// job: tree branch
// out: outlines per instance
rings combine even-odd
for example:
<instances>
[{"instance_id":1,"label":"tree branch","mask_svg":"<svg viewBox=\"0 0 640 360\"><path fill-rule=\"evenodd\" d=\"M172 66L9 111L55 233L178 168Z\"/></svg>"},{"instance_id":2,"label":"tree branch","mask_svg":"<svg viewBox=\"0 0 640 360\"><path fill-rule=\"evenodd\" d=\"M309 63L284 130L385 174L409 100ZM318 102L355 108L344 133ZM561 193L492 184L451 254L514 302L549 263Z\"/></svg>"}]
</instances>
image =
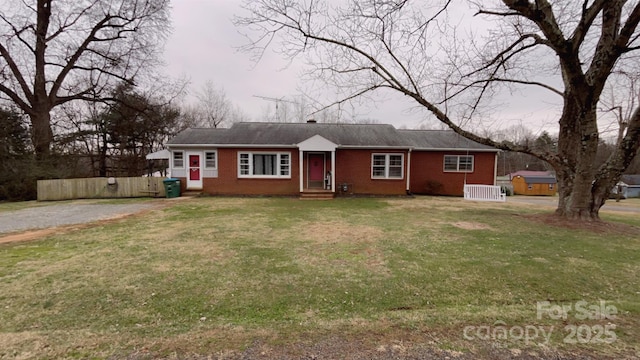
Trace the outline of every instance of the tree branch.
<instances>
[{"instance_id":1,"label":"tree branch","mask_svg":"<svg viewBox=\"0 0 640 360\"><path fill-rule=\"evenodd\" d=\"M573 33L571 37L571 41L574 52L578 50L582 44L588 32L591 27L597 16L601 11L603 7L609 0L595 0L593 4L589 7L587 7L588 0L585 0L582 7L582 11L581 18Z\"/></svg>"},{"instance_id":2,"label":"tree branch","mask_svg":"<svg viewBox=\"0 0 640 360\"><path fill-rule=\"evenodd\" d=\"M499 67L505 64L505 63L516 55L529 49L531 49L538 45L550 45L547 41L541 38L536 34L524 34L521 36L505 49L497 54L487 63L478 69L464 76L467 77L482 72L493 66ZM535 41L531 44L525 44L516 49L516 47L522 44L528 39L532 39Z\"/></svg>"},{"instance_id":3,"label":"tree branch","mask_svg":"<svg viewBox=\"0 0 640 360\"><path fill-rule=\"evenodd\" d=\"M640 4L637 4L633 9L626 22L621 29L620 34L615 45L619 48L626 49L626 50L630 49L628 46L629 42L636 30L640 22Z\"/></svg>"},{"instance_id":4,"label":"tree branch","mask_svg":"<svg viewBox=\"0 0 640 360\"><path fill-rule=\"evenodd\" d=\"M2 19L12 30L14 34L19 40L22 44L26 46L32 53L35 53L35 49L28 42L21 37L22 33L28 29L34 30L32 25L23 27L23 28L19 30L4 16L5 15L0 13L0 19Z\"/></svg>"},{"instance_id":5,"label":"tree branch","mask_svg":"<svg viewBox=\"0 0 640 360\"><path fill-rule=\"evenodd\" d=\"M509 8L517 12L522 16L535 23L545 36L549 42L556 51L564 53L565 52L564 47L566 40L556 19L551 6L547 0L537 0L533 3L521 0L502 0L503 3Z\"/></svg>"},{"instance_id":6,"label":"tree branch","mask_svg":"<svg viewBox=\"0 0 640 360\"><path fill-rule=\"evenodd\" d=\"M92 28L89 34L78 47L74 53L69 59L65 67L60 72L54 81L53 85L49 94L50 100L53 103L57 103L56 99L55 99L60 88L65 79L72 69L77 68L76 65L81 56L88 48L91 43L99 39L97 37L98 32L104 28L117 26L108 23L114 19L123 19L121 16L105 15L104 18L97 22Z\"/></svg>"},{"instance_id":7,"label":"tree branch","mask_svg":"<svg viewBox=\"0 0 640 360\"><path fill-rule=\"evenodd\" d=\"M11 70L11 72L18 82L22 91L24 94L28 102L33 102L33 94L30 89L20 70L10 54L4 46L4 45L0 43L0 56L5 59L8 65ZM12 91L3 85L0 90L9 96L14 100L14 96L20 97L13 91ZM26 104L23 100L19 104ZM11 93L7 92L8 89Z\"/></svg>"},{"instance_id":8,"label":"tree branch","mask_svg":"<svg viewBox=\"0 0 640 360\"><path fill-rule=\"evenodd\" d=\"M13 91L9 88L4 85L5 84L0 83L0 92L1 92L5 94L20 107L20 109L29 115L33 114L33 111L31 109L30 105L27 103L19 96Z\"/></svg>"}]
</instances>

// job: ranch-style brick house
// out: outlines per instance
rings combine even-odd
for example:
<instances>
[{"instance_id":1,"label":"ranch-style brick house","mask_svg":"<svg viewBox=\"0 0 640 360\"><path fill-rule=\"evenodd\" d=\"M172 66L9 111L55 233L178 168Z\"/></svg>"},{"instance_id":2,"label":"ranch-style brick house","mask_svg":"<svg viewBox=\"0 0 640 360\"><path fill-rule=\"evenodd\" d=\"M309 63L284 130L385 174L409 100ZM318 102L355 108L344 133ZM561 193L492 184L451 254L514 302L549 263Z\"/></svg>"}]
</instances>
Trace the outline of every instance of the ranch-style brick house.
<instances>
[{"instance_id":1,"label":"ranch-style brick house","mask_svg":"<svg viewBox=\"0 0 640 360\"><path fill-rule=\"evenodd\" d=\"M451 131L441 130L398 130L391 125L327 124L310 121L306 123L272 123L250 122L236 123L229 129L193 128L184 130L169 141L167 147L170 152L170 175L181 180L182 190L194 190L213 195L300 195L323 194L331 196L345 194L376 195L403 195L409 193L419 194L462 195L464 183L495 185L497 150L466 139Z\"/></svg>"}]
</instances>

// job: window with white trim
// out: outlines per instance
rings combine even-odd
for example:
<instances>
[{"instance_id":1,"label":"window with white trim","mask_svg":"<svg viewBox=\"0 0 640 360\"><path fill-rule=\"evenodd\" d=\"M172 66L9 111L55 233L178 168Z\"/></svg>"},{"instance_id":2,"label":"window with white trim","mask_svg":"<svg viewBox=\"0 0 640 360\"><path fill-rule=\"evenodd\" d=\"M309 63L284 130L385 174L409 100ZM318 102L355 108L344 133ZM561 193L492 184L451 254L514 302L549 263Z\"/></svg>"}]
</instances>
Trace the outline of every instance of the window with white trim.
<instances>
[{"instance_id":1,"label":"window with white trim","mask_svg":"<svg viewBox=\"0 0 640 360\"><path fill-rule=\"evenodd\" d=\"M181 151L174 151L173 154L173 167L176 168L183 168L184 166L184 153Z\"/></svg>"},{"instance_id":2,"label":"window with white trim","mask_svg":"<svg viewBox=\"0 0 640 360\"><path fill-rule=\"evenodd\" d=\"M444 155L444 172L473 172L474 164L474 159L473 155Z\"/></svg>"},{"instance_id":3,"label":"window with white trim","mask_svg":"<svg viewBox=\"0 0 640 360\"><path fill-rule=\"evenodd\" d=\"M217 167L217 152L213 151L208 151L210 152L205 152L205 169L216 169Z\"/></svg>"},{"instance_id":4,"label":"window with white trim","mask_svg":"<svg viewBox=\"0 0 640 360\"><path fill-rule=\"evenodd\" d=\"M242 178L291 178L290 165L291 159L290 153L283 153L267 152L263 153L255 152L240 152L238 158L238 176Z\"/></svg>"},{"instance_id":5,"label":"window with white trim","mask_svg":"<svg viewBox=\"0 0 640 360\"><path fill-rule=\"evenodd\" d=\"M404 154L393 153L389 154L378 154L374 153L372 156L372 171L371 175L372 179L402 179L404 172Z\"/></svg>"}]
</instances>

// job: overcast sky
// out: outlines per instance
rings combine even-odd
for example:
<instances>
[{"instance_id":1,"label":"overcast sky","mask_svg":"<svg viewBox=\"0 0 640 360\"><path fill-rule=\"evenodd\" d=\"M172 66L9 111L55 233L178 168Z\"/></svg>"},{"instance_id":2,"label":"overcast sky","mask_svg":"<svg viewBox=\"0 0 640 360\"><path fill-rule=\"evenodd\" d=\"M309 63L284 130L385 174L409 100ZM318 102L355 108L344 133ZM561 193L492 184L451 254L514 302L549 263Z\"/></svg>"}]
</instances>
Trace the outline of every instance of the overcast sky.
<instances>
[{"instance_id":1,"label":"overcast sky","mask_svg":"<svg viewBox=\"0 0 640 360\"><path fill-rule=\"evenodd\" d=\"M302 67L295 63L286 69L286 61L276 54L270 52L257 64L252 63L246 54L237 51L237 47L243 44L246 40L233 25L231 21L232 17L240 13L240 0L177 0L172 2L172 34L168 40L165 51L166 73L172 77L186 77L191 80L190 89L192 93L198 91L206 81L210 80L218 87L223 88L228 98L256 121L262 121L270 113L274 112L275 103L254 96L291 99L298 94L299 79ZM386 93L383 101L379 101L375 104L368 104L355 110L359 118L372 119L399 127L414 128L426 123L428 127L435 124L432 119L429 123L425 115L415 110L413 103L395 94ZM537 101L533 95L526 97L517 97L508 101L519 101L523 104L504 111L501 120L491 126L504 127L522 122L526 123L535 133L544 128L553 130L556 126L553 113L549 113L548 109L552 107L543 105L529 108L529 105Z\"/></svg>"},{"instance_id":2,"label":"overcast sky","mask_svg":"<svg viewBox=\"0 0 640 360\"><path fill-rule=\"evenodd\" d=\"M165 59L169 75L173 77L187 77L190 81L190 92L194 93L201 89L205 81L212 81L216 87L222 88L234 105L240 106L247 114L257 120L270 110L274 111L275 103L254 96L260 96L273 98L292 97L297 93L298 74L301 69L294 66L285 69L286 64L281 58L270 53L257 64L249 60L248 55L237 51L237 47L243 44L246 40L233 25L230 19L240 11L240 1L232 0L211 1L207 0L179 0L172 3L172 23L173 31L165 47Z\"/></svg>"}]
</instances>

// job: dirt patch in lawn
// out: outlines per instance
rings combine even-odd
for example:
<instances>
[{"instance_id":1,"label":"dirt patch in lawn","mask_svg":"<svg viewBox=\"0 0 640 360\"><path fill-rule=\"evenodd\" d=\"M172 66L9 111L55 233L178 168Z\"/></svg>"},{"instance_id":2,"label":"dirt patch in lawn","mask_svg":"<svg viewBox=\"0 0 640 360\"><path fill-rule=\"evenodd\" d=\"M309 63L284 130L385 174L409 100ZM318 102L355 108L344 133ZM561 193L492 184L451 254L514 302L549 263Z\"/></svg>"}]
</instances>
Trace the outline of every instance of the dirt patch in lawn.
<instances>
[{"instance_id":1,"label":"dirt patch in lawn","mask_svg":"<svg viewBox=\"0 0 640 360\"><path fill-rule=\"evenodd\" d=\"M585 350L564 351L545 347L525 347L521 348L493 343L481 342L459 341L461 329L419 329L409 330L388 328L383 326L380 328L357 332L344 329L332 330L321 333L313 333L293 334L286 339L274 333L265 333L257 336L243 329L233 329L223 332L217 330L204 333L198 337L182 336L164 340L160 346L140 347L134 352L121 357L132 360L139 360L152 358L171 359L177 358L188 359L207 359L211 358L233 360L249 359L262 360L276 359L287 360L314 359L341 359L360 360L369 359L388 360L417 359L452 360L493 359L529 360L544 359L613 359L613 356ZM230 340L232 344L244 345L242 350L228 350L217 348L211 349L203 348L198 345L210 339ZM633 354L629 351L618 355L618 358L633 358ZM167 353L171 356L159 357L159 353Z\"/></svg>"},{"instance_id":2,"label":"dirt patch in lawn","mask_svg":"<svg viewBox=\"0 0 640 360\"><path fill-rule=\"evenodd\" d=\"M376 241L382 236L383 232L376 227L360 225L355 225L337 221L330 221L328 222L317 222L304 224L300 232L303 239L319 244L334 243L372 243Z\"/></svg>"},{"instance_id":3,"label":"dirt patch in lawn","mask_svg":"<svg viewBox=\"0 0 640 360\"><path fill-rule=\"evenodd\" d=\"M490 230L491 228L489 225L481 223L473 222L469 222L459 221L461 222L456 222L452 224L454 226L462 229L469 230Z\"/></svg>"},{"instance_id":4,"label":"dirt patch in lawn","mask_svg":"<svg viewBox=\"0 0 640 360\"><path fill-rule=\"evenodd\" d=\"M298 253L303 262L310 264L321 264L331 259L337 267L346 266L353 261L359 262L370 271L380 274L389 274L383 252L375 245L384 234L381 229L372 226L356 225L338 221L329 221L327 222L316 222L303 224L297 232L302 240L306 242L306 246L301 247Z\"/></svg>"}]
</instances>

